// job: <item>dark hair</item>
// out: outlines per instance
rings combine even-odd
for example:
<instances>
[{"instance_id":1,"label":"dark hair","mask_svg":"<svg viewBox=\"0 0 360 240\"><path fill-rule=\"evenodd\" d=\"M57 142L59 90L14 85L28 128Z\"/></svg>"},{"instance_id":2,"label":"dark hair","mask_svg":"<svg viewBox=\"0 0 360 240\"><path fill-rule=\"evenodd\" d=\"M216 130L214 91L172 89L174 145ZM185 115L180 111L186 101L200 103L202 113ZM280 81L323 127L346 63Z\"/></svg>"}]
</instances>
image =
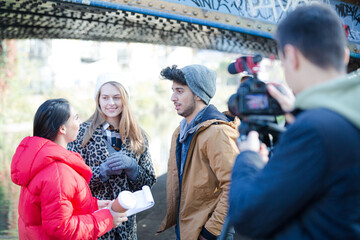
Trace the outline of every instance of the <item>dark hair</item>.
<instances>
[{"instance_id":1,"label":"dark hair","mask_svg":"<svg viewBox=\"0 0 360 240\"><path fill-rule=\"evenodd\" d=\"M61 99L51 99L44 102L38 109L36 113L34 118L33 129L33 135L36 136L45 138L54 141L62 124L65 124L70 117L70 106L69 102L65 99L59 98Z\"/></svg>"},{"instance_id":2,"label":"dark hair","mask_svg":"<svg viewBox=\"0 0 360 240\"><path fill-rule=\"evenodd\" d=\"M339 71L345 69L344 58L344 50L346 45L345 32L341 20L335 11L328 6L319 4L313 4L311 5L298 7L285 18L278 26L276 34L276 38L279 50L284 54L284 47L286 44L290 44L297 48L309 61L323 69L334 68Z\"/></svg>"},{"instance_id":3,"label":"dark hair","mask_svg":"<svg viewBox=\"0 0 360 240\"><path fill-rule=\"evenodd\" d=\"M183 72L179 69L177 69L177 65L173 65L170 69L170 67L168 67L162 70L160 74L163 79L166 79L171 80L179 84L183 85L187 85L185 78L185 76Z\"/></svg>"}]
</instances>

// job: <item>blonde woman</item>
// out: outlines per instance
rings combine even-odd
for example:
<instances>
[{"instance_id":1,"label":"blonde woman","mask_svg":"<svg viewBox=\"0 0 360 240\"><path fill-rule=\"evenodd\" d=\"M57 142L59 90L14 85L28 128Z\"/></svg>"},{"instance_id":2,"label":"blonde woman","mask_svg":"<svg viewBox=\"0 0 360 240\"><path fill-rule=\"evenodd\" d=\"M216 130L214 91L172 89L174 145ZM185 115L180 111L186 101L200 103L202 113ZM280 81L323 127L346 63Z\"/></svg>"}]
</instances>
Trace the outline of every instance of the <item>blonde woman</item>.
<instances>
[{"instance_id":1,"label":"blonde woman","mask_svg":"<svg viewBox=\"0 0 360 240\"><path fill-rule=\"evenodd\" d=\"M145 133L140 127L134 117L129 104L129 92L125 85L120 83L120 77L118 74L106 73L99 76L96 84L95 95L96 108L94 114L85 122L80 127L79 133L76 140L68 145L69 150L80 153L93 172L93 176L90 182L90 188L93 195L99 199L103 200L116 198L120 191L126 190L133 191L139 190L145 185L152 186L156 181L156 177L149 151L148 141ZM135 216L131 216L125 224L125 222L118 227L103 235L100 239L127 239L136 240L136 220Z\"/></svg>"}]
</instances>

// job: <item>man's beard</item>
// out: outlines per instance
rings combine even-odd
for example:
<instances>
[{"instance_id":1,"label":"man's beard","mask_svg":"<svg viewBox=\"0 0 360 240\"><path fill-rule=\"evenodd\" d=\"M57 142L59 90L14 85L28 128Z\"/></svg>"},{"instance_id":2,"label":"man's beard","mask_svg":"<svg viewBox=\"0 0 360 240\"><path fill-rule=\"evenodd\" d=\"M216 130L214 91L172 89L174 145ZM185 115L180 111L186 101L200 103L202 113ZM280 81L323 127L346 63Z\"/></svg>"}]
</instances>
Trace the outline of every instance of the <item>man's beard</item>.
<instances>
[{"instance_id":1,"label":"man's beard","mask_svg":"<svg viewBox=\"0 0 360 240\"><path fill-rule=\"evenodd\" d=\"M195 106L196 108L195 103L196 105L195 99L192 99L192 103L191 101L188 107L187 105L187 108L182 111L184 112L179 113L179 115L185 118L190 115L195 111Z\"/></svg>"}]
</instances>

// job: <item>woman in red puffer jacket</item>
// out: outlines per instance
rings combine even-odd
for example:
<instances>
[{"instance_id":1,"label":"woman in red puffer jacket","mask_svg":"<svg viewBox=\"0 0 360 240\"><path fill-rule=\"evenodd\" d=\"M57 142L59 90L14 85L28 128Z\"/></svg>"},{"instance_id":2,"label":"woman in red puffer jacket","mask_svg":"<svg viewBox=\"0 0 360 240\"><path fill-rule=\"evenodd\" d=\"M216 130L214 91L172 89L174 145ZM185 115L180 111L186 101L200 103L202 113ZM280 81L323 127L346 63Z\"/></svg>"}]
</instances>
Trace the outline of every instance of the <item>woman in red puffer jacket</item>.
<instances>
[{"instance_id":1,"label":"woman in red puffer jacket","mask_svg":"<svg viewBox=\"0 0 360 240\"><path fill-rule=\"evenodd\" d=\"M45 102L37 110L34 121L33 137L25 137L18 147L11 163L11 176L14 183L21 186L21 190L19 202L19 219L18 223L19 233L19 239L96 239L121 223L127 220L126 214L113 212L110 200L99 200L92 196L88 184L92 176L92 172L78 153L71 152L66 149L68 143L76 139L80 123L78 116L70 106L66 99L53 99Z\"/></svg>"}]
</instances>

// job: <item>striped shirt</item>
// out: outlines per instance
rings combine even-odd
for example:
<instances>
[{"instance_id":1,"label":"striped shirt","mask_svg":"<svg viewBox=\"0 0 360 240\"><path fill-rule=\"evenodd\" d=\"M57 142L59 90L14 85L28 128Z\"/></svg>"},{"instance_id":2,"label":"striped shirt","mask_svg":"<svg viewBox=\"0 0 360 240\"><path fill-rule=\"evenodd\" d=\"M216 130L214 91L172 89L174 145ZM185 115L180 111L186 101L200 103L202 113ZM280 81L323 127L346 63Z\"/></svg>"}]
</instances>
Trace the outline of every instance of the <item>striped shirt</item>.
<instances>
[{"instance_id":1,"label":"striped shirt","mask_svg":"<svg viewBox=\"0 0 360 240\"><path fill-rule=\"evenodd\" d=\"M113 148L117 151L118 151L121 149L121 145L122 143L120 134L118 129L116 129L111 125L107 122L105 122L102 127L103 129L103 135L104 139L108 141Z\"/></svg>"}]
</instances>

